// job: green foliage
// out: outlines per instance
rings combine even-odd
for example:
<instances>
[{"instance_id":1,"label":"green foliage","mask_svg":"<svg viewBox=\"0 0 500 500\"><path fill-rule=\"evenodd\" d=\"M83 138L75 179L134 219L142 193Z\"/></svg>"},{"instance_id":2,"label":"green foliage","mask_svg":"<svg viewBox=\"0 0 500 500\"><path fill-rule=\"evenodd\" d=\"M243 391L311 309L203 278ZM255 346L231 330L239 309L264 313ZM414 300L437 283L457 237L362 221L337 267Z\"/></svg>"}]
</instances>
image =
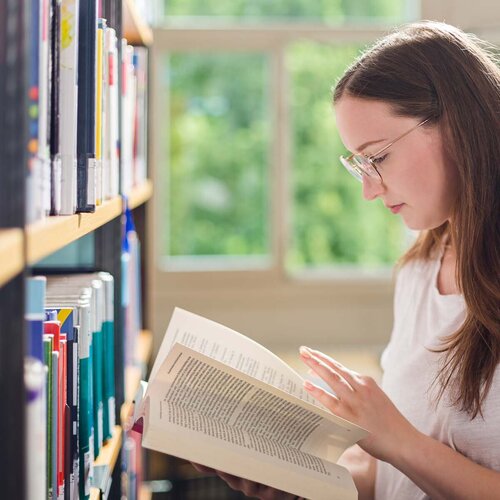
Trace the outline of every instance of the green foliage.
<instances>
[{"instance_id":1,"label":"green foliage","mask_svg":"<svg viewBox=\"0 0 500 500\"><path fill-rule=\"evenodd\" d=\"M378 202L368 202L362 199L361 186L342 166L338 158L345 150L336 131L331 96L331 87L359 52L360 47L351 46L335 47L304 42L292 46L288 55L288 68L291 75L292 85L291 105L293 118L293 183L294 191L293 216L293 241L289 264L292 268L315 265L353 263L366 266L393 262L401 252L402 228L400 221Z\"/></svg>"},{"instance_id":2,"label":"green foliage","mask_svg":"<svg viewBox=\"0 0 500 500\"><path fill-rule=\"evenodd\" d=\"M170 216L169 255L264 255L269 252L268 189L268 156L270 136L267 95L267 59L261 54L179 54L172 56L170 63L170 135L168 143L170 148L169 192L166 209Z\"/></svg>"},{"instance_id":3,"label":"green foliage","mask_svg":"<svg viewBox=\"0 0 500 500\"><path fill-rule=\"evenodd\" d=\"M167 16L194 16L227 17L245 19L259 18L263 20L276 18L291 19L298 21L311 20L319 20L331 22L341 22L364 19L387 19L398 21L403 20L405 2L400 0L165 0L165 11Z\"/></svg>"},{"instance_id":4,"label":"green foliage","mask_svg":"<svg viewBox=\"0 0 500 500\"><path fill-rule=\"evenodd\" d=\"M165 157L169 157L168 181L165 185L165 216L164 253L173 256L254 256L269 255L271 226L270 198L271 105L268 94L270 73L266 54L228 53L189 53L175 54L165 61L164 70L169 82L169 115L164 132ZM286 64L291 84L290 101L292 142L291 243L286 263L291 270L313 266L353 264L363 266L375 266L393 262L402 251L403 229L398 218L391 214L378 202L365 202L361 195L361 185L344 170L337 157L346 152L337 134L331 100L331 87L361 50L360 46L333 46L302 42L289 47ZM342 20L365 17L402 17L404 1L398 0L227 0L172 0L167 3L167 15L277 16Z\"/></svg>"}]
</instances>

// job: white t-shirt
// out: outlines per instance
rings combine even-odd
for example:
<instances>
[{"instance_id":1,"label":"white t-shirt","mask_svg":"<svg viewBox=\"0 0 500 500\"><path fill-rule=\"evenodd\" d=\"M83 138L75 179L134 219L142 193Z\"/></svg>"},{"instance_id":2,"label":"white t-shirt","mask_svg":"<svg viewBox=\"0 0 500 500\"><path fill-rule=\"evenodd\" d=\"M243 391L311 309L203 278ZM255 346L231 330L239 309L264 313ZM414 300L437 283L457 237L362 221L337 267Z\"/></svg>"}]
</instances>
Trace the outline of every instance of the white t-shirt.
<instances>
[{"instance_id":1,"label":"white t-shirt","mask_svg":"<svg viewBox=\"0 0 500 500\"><path fill-rule=\"evenodd\" d=\"M449 393L436 405L436 389L431 387L437 373L443 355L434 353L428 349L440 347L440 339L455 332L465 319L465 303L462 295L441 295L436 287L441 256L435 260L415 260L405 265L399 272L396 283L394 306L394 324L391 339L382 356L381 364L384 371L382 387L399 410L418 430L446 444L477 463L500 472L500 364L497 368L491 388L482 408L483 416L479 415L471 421L469 416L450 404ZM401 472L387 463L378 461L375 490L375 500L420 500L430 498Z\"/></svg>"}]
</instances>

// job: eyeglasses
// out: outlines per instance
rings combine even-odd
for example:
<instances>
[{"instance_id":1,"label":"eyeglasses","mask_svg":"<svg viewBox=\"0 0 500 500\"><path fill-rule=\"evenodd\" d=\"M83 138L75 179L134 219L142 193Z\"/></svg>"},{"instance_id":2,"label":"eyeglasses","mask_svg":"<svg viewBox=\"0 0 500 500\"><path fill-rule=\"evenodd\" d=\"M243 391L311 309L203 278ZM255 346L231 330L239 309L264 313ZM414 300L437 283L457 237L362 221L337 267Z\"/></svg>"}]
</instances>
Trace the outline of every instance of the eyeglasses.
<instances>
[{"instance_id":1,"label":"eyeglasses","mask_svg":"<svg viewBox=\"0 0 500 500\"><path fill-rule=\"evenodd\" d=\"M362 182L364 175L380 183L383 181L382 177L375 164L376 160L380 157L380 155L398 141L410 133L430 120L429 117L401 135L377 152L369 156L362 154L352 154L348 157L340 156L340 160L342 164L348 171L352 175L358 180Z\"/></svg>"}]
</instances>

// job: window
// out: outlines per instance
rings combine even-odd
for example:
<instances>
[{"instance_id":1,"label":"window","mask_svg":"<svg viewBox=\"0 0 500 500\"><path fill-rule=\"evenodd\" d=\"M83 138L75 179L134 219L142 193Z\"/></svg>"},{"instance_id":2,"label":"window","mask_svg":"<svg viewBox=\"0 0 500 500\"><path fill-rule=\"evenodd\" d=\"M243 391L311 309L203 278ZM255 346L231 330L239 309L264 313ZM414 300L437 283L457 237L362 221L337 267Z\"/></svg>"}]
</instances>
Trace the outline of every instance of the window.
<instances>
[{"instance_id":1,"label":"window","mask_svg":"<svg viewBox=\"0 0 500 500\"><path fill-rule=\"evenodd\" d=\"M165 213L170 214L163 249L164 255L170 256L171 262L181 262L192 256L191 265L198 266L203 261L208 265L222 255L225 262L244 257L246 265L254 265L270 259L270 229L268 221L270 124L268 96L269 64L265 54L219 52L215 54L183 53L165 57L162 70L168 75L170 95L169 124L165 144L170 152L168 181L165 186Z\"/></svg>"},{"instance_id":2,"label":"window","mask_svg":"<svg viewBox=\"0 0 500 500\"><path fill-rule=\"evenodd\" d=\"M297 42L287 50L287 67L291 80L290 105L292 117L292 139L293 199L291 217L293 237L287 256L288 270L295 271L319 267L352 265L369 267L392 264L402 252L404 239L403 226L398 218L388 212L381 202L366 202L361 195L361 185L353 181L341 165L338 159L345 151L336 131L330 95L332 85L362 48L359 44L342 46L309 42Z\"/></svg>"},{"instance_id":3,"label":"window","mask_svg":"<svg viewBox=\"0 0 500 500\"><path fill-rule=\"evenodd\" d=\"M312 269L371 269L390 266L404 249L405 235L402 224L379 203L364 202L359 187L340 166L338 156L346 152L337 135L331 101L331 89L337 79L365 45L384 33L391 22L407 20L414 16L415 2L400 0L341 0L337 2L302 0L263 1L170 0L163 2L163 21L169 26L156 32L157 71L160 75L156 102L161 102L156 160L160 183L157 219L161 227L158 248L163 269L188 271L273 269L285 274L297 275Z\"/></svg>"},{"instance_id":4,"label":"window","mask_svg":"<svg viewBox=\"0 0 500 500\"><path fill-rule=\"evenodd\" d=\"M322 342L378 344L387 340L392 314L391 264L400 253L404 238L398 221L381 206L363 201L358 183L339 165L338 155L345 153L336 131L331 102L331 88L355 55L398 23L417 18L418 0L171 0L162 3L164 27L156 29L152 57L153 68L152 155L155 190L152 221L156 266L153 278L153 329L163 331L174 306L179 306L231 326L270 346L304 342L304 336L319 347Z\"/></svg>"}]
</instances>

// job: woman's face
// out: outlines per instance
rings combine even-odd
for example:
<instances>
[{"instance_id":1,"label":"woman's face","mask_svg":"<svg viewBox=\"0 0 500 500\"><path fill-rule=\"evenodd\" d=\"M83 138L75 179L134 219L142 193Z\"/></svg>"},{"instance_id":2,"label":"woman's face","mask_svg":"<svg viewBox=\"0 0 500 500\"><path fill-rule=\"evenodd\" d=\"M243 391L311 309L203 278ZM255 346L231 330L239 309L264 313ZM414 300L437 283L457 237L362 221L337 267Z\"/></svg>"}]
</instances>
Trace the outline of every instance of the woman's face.
<instances>
[{"instance_id":1,"label":"woman's face","mask_svg":"<svg viewBox=\"0 0 500 500\"><path fill-rule=\"evenodd\" d=\"M415 230L431 229L438 227L450 218L457 190L457 174L454 167L445 160L440 131L436 126L422 126L417 128L383 152L376 166L383 179L382 183L363 175L363 196L368 200L380 198L388 209L400 215L407 226ZM386 102L343 96L335 107L338 130L345 146L350 152L363 154L370 156L419 123L416 118L395 116Z\"/></svg>"}]
</instances>

